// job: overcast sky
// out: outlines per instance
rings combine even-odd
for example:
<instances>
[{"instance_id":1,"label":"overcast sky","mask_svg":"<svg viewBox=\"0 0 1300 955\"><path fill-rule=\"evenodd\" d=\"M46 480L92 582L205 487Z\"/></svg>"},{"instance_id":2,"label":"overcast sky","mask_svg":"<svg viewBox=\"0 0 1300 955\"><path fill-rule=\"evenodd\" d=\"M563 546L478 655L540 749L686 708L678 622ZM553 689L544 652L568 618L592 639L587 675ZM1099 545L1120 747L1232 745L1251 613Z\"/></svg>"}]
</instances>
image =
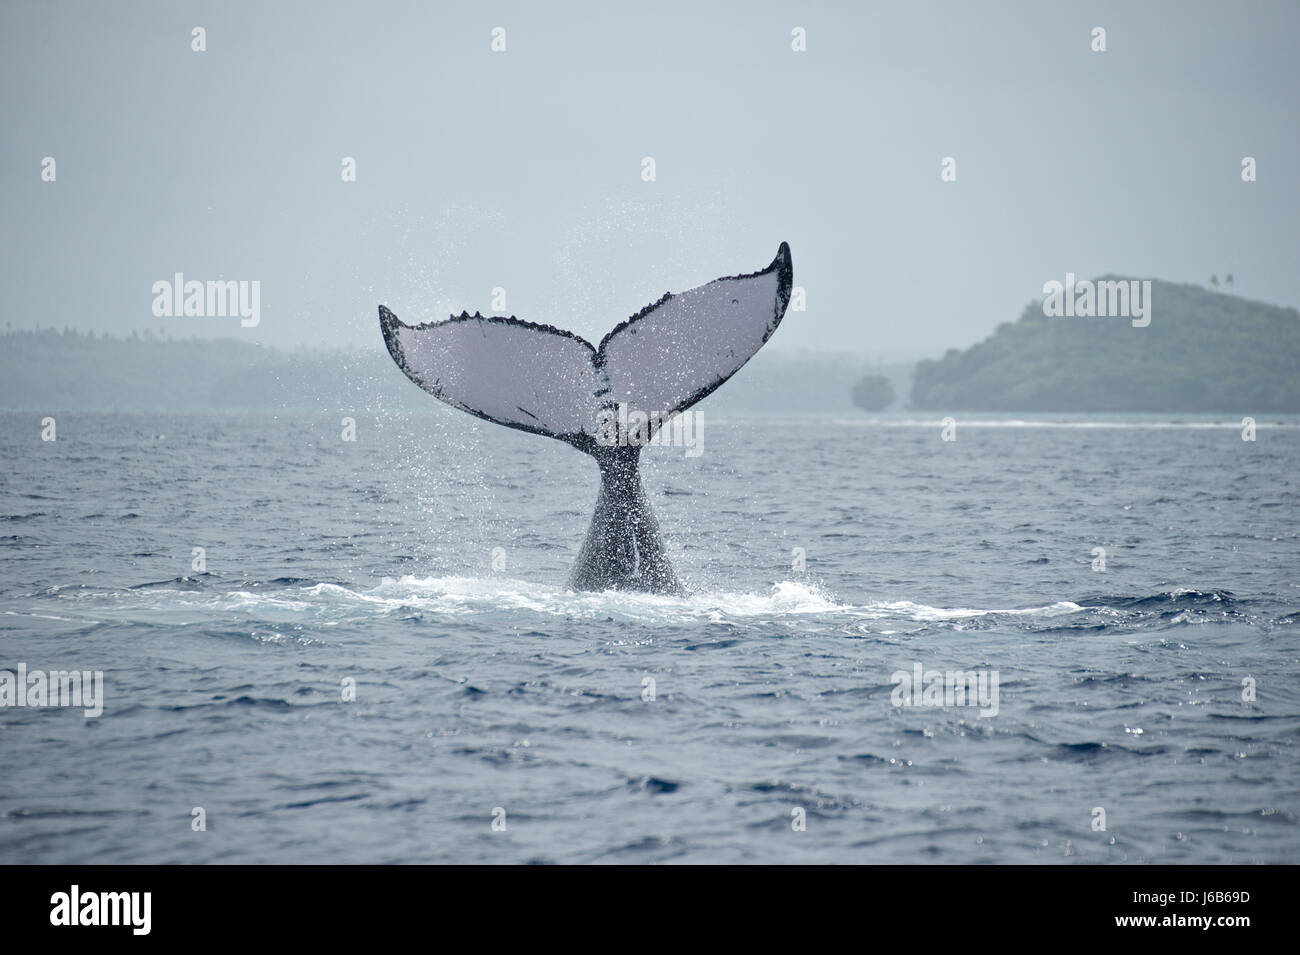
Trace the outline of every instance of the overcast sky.
<instances>
[{"instance_id":1,"label":"overcast sky","mask_svg":"<svg viewBox=\"0 0 1300 955\"><path fill-rule=\"evenodd\" d=\"M5 1L0 8L4 319L15 327L65 325L120 334L164 326L171 335L231 336L272 344L381 345L375 306L383 301L408 322L491 308L493 287L504 287L509 313L571 329L593 340L659 295L765 266L786 239L808 310L789 314L770 348L840 350L888 359L922 357L972 343L1019 314L1047 281L1110 272L1199 283L1231 271L1241 294L1284 305L1300 305L1300 135L1300 3L1274 3L646 3L82 3ZM229 318L154 318L152 286L180 271L189 279L259 280L262 323L250 329ZM1242 156L1257 158L1258 182L1241 182ZM356 158L357 182L341 182L342 158ZM940 181L941 159L956 158L956 182ZM191 50L193 27L206 29L206 53ZM791 50L793 28L806 29L807 52ZM1105 27L1107 52L1091 51L1095 26ZM506 52L491 51L493 27L505 28ZM657 181L642 181L642 157L654 157ZM45 156L56 158L56 181L41 181Z\"/></svg>"}]
</instances>

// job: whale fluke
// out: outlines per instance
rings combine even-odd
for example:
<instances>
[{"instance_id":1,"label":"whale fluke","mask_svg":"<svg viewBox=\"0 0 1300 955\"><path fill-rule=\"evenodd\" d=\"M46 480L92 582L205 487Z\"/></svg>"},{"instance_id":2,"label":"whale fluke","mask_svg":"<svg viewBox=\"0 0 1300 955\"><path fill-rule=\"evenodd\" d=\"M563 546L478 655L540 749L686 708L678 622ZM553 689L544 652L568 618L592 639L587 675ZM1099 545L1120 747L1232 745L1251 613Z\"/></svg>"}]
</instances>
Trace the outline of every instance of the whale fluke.
<instances>
[{"instance_id":1,"label":"whale fluke","mask_svg":"<svg viewBox=\"0 0 1300 955\"><path fill-rule=\"evenodd\" d=\"M785 313L793 283L790 247L783 242L770 266L752 274L721 278L689 291L666 295L609 331L597 348L572 332L515 318L462 314L445 321L408 326L386 307L379 306L380 322L388 352L405 375L435 398L489 421L562 440L595 457L601 469L601 494L570 585L583 590L618 588L673 593L681 590L659 540L657 524L642 489L638 471L640 446L609 442L610 414L622 404L630 418L639 411L650 424L641 441L648 440L663 422L708 395L739 370L774 333Z\"/></svg>"}]
</instances>

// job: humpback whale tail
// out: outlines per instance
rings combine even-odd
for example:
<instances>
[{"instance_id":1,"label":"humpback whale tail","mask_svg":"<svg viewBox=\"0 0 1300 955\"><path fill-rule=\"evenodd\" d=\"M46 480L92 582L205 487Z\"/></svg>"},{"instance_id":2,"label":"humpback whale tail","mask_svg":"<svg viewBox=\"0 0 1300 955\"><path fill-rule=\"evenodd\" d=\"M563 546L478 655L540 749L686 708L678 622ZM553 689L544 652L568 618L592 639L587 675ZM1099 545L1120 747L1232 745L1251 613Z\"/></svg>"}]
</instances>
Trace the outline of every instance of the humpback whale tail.
<instances>
[{"instance_id":1,"label":"humpback whale tail","mask_svg":"<svg viewBox=\"0 0 1300 955\"><path fill-rule=\"evenodd\" d=\"M663 423L711 393L735 373L759 350L781 322L791 295L792 265L789 247L783 242L770 266L752 274L720 278L690 291L666 295L611 330L596 347L569 331L516 319L463 313L446 321L408 326L384 306L379 307L380 323L389 353L406 376L436 398L479 417L514 428L562 440L595 458L602 474L598 503L569 586L579 590L628 589L665 593L681 592L664 550L638 474L640 449ZM610 432L619 421L638 421L637 435Z\"/></svg>"}]
</instances>

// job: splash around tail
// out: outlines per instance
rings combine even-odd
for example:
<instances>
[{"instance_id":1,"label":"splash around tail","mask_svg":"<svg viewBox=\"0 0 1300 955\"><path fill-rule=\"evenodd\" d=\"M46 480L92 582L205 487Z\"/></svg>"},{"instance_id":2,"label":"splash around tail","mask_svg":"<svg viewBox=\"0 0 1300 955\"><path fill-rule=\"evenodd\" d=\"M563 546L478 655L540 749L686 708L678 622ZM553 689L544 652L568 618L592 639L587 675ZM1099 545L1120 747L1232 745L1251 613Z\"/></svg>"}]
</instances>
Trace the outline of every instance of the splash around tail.
<instances>
[{"instance_id":1,"label":"splash around tail","mask_svg":"<svg viewBox=\"0 0 1300 955\"><path fill-rule=\"evenodd\" d=\"M596 509L569 585L576 590L622 589L671 594L683 593L666 554L638 472L641 444L665 423L721 386L760 349L780 324L789 302L793 275L790 248L783 242L769 267L755 273L722 278L680 294L669 293L614 328L596 347L569 331L510 318L463 313L442 322L408 326L382 304L379 308L381 329L390 355L407 377L436 398L486 420L564 441L596 459L602 479ZM609 441L610 410L622 407L646 425L640 442Z\"/></svg>"},{"instance_id":2,"label":"splash around tail","mask_svg":"<svg viewBox=\"0 0 1300 955\"><path fill-rule=\"evenodd\" d=\"M569 584L573 590L634 590L664 594L682 595L684 591L676 577L661 542L657 521L645 495L639 473L639 446L603 449L594 455L600 467L601 485L594 513Z\"/></svg>"}]
</instances>

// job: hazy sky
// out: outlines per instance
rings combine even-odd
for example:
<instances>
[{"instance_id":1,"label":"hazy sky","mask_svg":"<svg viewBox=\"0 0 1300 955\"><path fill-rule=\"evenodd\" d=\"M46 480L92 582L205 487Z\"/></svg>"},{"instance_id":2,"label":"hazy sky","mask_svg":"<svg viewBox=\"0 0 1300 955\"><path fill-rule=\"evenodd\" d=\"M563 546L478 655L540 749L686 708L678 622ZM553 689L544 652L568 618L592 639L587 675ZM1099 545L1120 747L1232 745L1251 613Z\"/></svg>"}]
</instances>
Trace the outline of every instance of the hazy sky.
<instances>
[{"instance_id":1,"label":"hazy sky","mask_svg":"<svg viewBox=\"0 0 1300 955\"><path fill-rule=\"evenodd\" d=\"M1300 135L1300 3L647 3L81 3L4 1L0 13L4 321L125 333L142 328L270 343L381 346L375 304L385 302L408 323L492 307L492 288L505 287L507 311L593 338L662 294L767 265L781 240L789 240L808 311L789 314L770 348L838 349L885 358L923 357L977 341L1040 295L1044 281L1109 272L1200 283L1232 271L1240 294L1286 305L1300 304ZM262 324L247 330L234 318L154 318L151 286L181 270L188 279L259 280ZM1258 182L1241 182L1241 157L1257 158ZM342 158L356 158L357 182L341 182ZM957 181L941 182L940 161L955 157ZM207 52L191 51L191 28L205 28ZM807 52L791 51L792 28L806 29ZM1093 27L1105 27L1107 52L1091 51ZM57 181L41 181L43 157L56 158ZM655 158L657 181L641 180L645 156ZM506 52L490 50L496 26L505 28Z\"/></svg>"}]
</instances>

